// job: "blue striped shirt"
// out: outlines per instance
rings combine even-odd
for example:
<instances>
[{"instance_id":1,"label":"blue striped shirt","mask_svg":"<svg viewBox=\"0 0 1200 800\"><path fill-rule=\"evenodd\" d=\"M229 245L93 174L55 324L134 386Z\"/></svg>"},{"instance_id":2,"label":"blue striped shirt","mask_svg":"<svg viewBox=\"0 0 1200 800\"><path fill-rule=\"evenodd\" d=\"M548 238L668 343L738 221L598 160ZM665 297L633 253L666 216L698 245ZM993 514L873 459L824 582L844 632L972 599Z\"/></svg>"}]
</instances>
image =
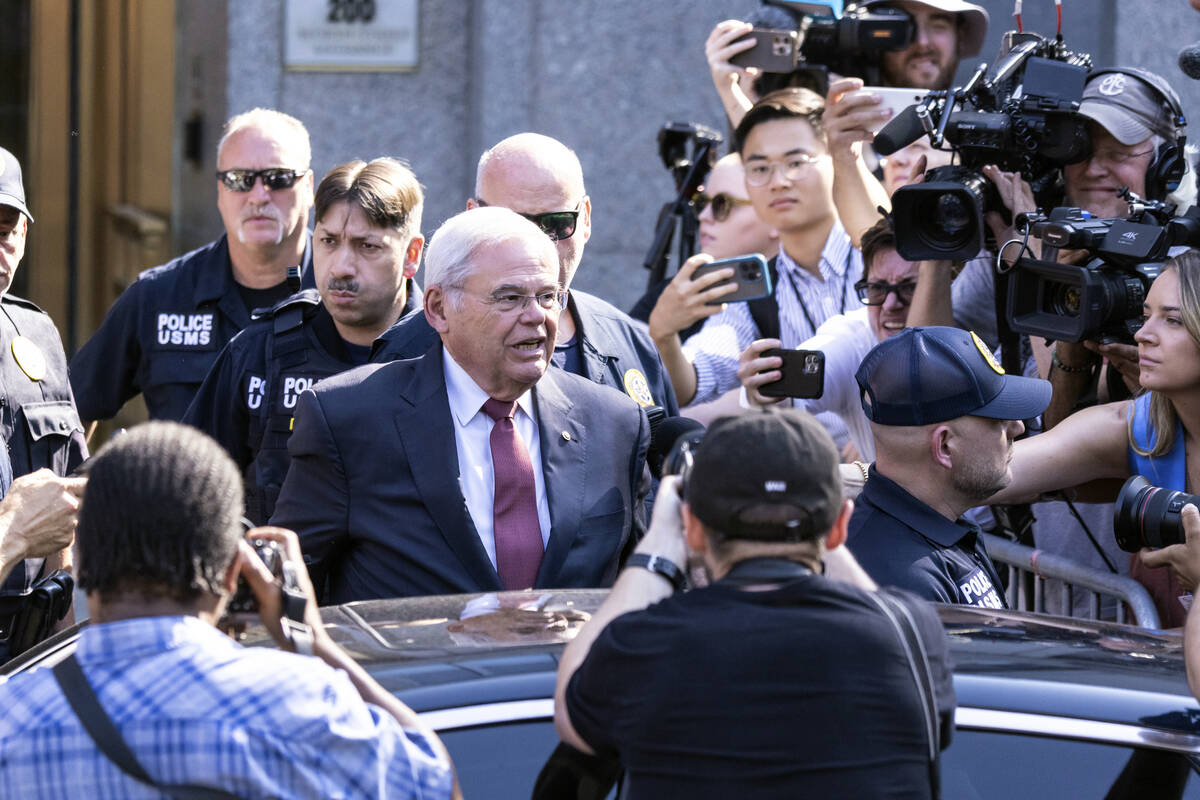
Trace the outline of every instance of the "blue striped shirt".
<instances>
[{"instance_id":1,"label":"blue striped shirt","mask_svg":"<svg viewBox=\"0 0 1200 800\"><path fill-rule=\"evenodd\" d=\"M104 707L145 770L161 783L211 786L244 797L325 798L448 798L451 782L449 769L421 734L403 729L387 712L363 702L347 676L316 659L269 649L243 647L196 617L142 617L86 627L83 631L75 655ZM49 669L39 668L0 684L0 796L30 798L146 798L163 796L124 774L97 749L68 704Z\"/></svg>"}]
</instances>

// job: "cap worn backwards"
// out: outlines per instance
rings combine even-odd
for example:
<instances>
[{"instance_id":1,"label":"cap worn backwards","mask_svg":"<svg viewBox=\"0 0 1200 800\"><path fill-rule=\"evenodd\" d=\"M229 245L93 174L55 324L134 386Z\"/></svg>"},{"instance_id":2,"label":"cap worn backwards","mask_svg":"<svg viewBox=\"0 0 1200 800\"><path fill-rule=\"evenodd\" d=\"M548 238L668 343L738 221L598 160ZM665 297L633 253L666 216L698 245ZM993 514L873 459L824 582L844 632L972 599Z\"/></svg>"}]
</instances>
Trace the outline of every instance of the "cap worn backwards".
<instances>
[{"instance_id":1,"label":"cap worn backwards","mask_svg":"<svg viewBox=\"0 0 1200 800\"><path fill-rule=\"evenodd\" d=\"M767 410L719 418L709 427L697 449L686 480L685 497L693 514L713 531L729 539L783 542L797 542L817 539L829 531L842 504L842 484L838 470L839 454L830 436L816 419L802 410Z\"/></svg>"},{"instance_id":2,"label":"cap worn backwards","mask_svg":"<svg viewBox=\"0 0 1200 800\"><path fill-rule=\"evenodd\" d=\"M943 327L915 327L906 330L880 343L867 354L856 373L863 409L869 420L878 424L892 426L918 426L937 423L969 415L1001 419L1023 420L1032 418L1043 412L1050 402L1051 387L1048 381L1005 374L978 335L957 328Z\"/></svg>"}]
</instances>

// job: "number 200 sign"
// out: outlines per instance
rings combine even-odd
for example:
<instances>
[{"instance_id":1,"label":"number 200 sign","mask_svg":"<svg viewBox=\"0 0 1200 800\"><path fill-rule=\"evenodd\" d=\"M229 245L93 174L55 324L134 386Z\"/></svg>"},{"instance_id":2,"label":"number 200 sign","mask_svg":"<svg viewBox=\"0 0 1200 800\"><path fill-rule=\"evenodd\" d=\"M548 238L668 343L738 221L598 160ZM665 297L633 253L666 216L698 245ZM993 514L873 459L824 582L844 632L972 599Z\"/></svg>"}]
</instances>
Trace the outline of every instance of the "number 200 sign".
<instances>
[{"instance_id":1,"label":"number 200 sign","mask_svg":"<svg viewBox=\"0 0 1200 800\"><path fill-rule=\"evenodd\" d=\"M418 63L418 0L286 0L284 59L286 68L295 71L392 71L414 69Z\"/></svg>"}]
</instances>

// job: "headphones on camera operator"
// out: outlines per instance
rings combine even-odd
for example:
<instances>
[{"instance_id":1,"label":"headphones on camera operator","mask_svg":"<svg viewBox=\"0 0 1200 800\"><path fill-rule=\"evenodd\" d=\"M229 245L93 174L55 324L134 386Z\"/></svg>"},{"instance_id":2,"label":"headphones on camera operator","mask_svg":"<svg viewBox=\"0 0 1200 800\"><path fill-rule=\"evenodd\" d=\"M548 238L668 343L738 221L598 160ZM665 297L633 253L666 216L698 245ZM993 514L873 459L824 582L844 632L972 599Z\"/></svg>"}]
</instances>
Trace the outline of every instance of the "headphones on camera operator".
<instances>
[{"instance_id":1,"label":"headphones on camera operator","mask_svg":"<svg viewBox=\"0 0 1200 800\"><path fill-rule=\"evenodd\" d=\"M1186 141L1185 129L1187 124L1179 96L1171 86L1159 75L1135 67L1113 67L1093 71L1087 77L1087 83L1099 76L1107 74L1123 74L1141 81L1149 86L1159 98L1161 114L1151 117L1128 107L1122 109L1139 117L1153 133L1165 140L1158 145L1151 161L1147 168L1145 180L1146 193L1149 199L1162 200L1169 194L1177 189L1186 171L1185 145Z\"/></svg>"}]
</instances>

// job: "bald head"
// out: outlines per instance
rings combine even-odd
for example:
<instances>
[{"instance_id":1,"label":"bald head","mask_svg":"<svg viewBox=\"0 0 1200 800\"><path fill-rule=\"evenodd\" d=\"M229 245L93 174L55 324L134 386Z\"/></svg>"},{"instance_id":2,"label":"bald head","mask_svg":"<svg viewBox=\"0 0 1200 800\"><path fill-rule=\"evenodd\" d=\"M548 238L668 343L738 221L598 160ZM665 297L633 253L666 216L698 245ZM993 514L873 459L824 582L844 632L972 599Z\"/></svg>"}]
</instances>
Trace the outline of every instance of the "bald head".
<instances>
[{"instance_id":1,"label":"bald head","mask_svg":"<svg viewBox=\"0 0 1200 800\"><path fill-rule=\"evenodd\" d=\"M468 208L476 205L501 206L528 217L551 212L579 212L573 235L557 241L563 286L569 286L582 257L583 247L590 236L590 201L586 196L581 165L574 152L556 139L535 133L521 133L503 140L482 155L478 166L474 199L468 203Z\"/></svg>"}]
</instances>

